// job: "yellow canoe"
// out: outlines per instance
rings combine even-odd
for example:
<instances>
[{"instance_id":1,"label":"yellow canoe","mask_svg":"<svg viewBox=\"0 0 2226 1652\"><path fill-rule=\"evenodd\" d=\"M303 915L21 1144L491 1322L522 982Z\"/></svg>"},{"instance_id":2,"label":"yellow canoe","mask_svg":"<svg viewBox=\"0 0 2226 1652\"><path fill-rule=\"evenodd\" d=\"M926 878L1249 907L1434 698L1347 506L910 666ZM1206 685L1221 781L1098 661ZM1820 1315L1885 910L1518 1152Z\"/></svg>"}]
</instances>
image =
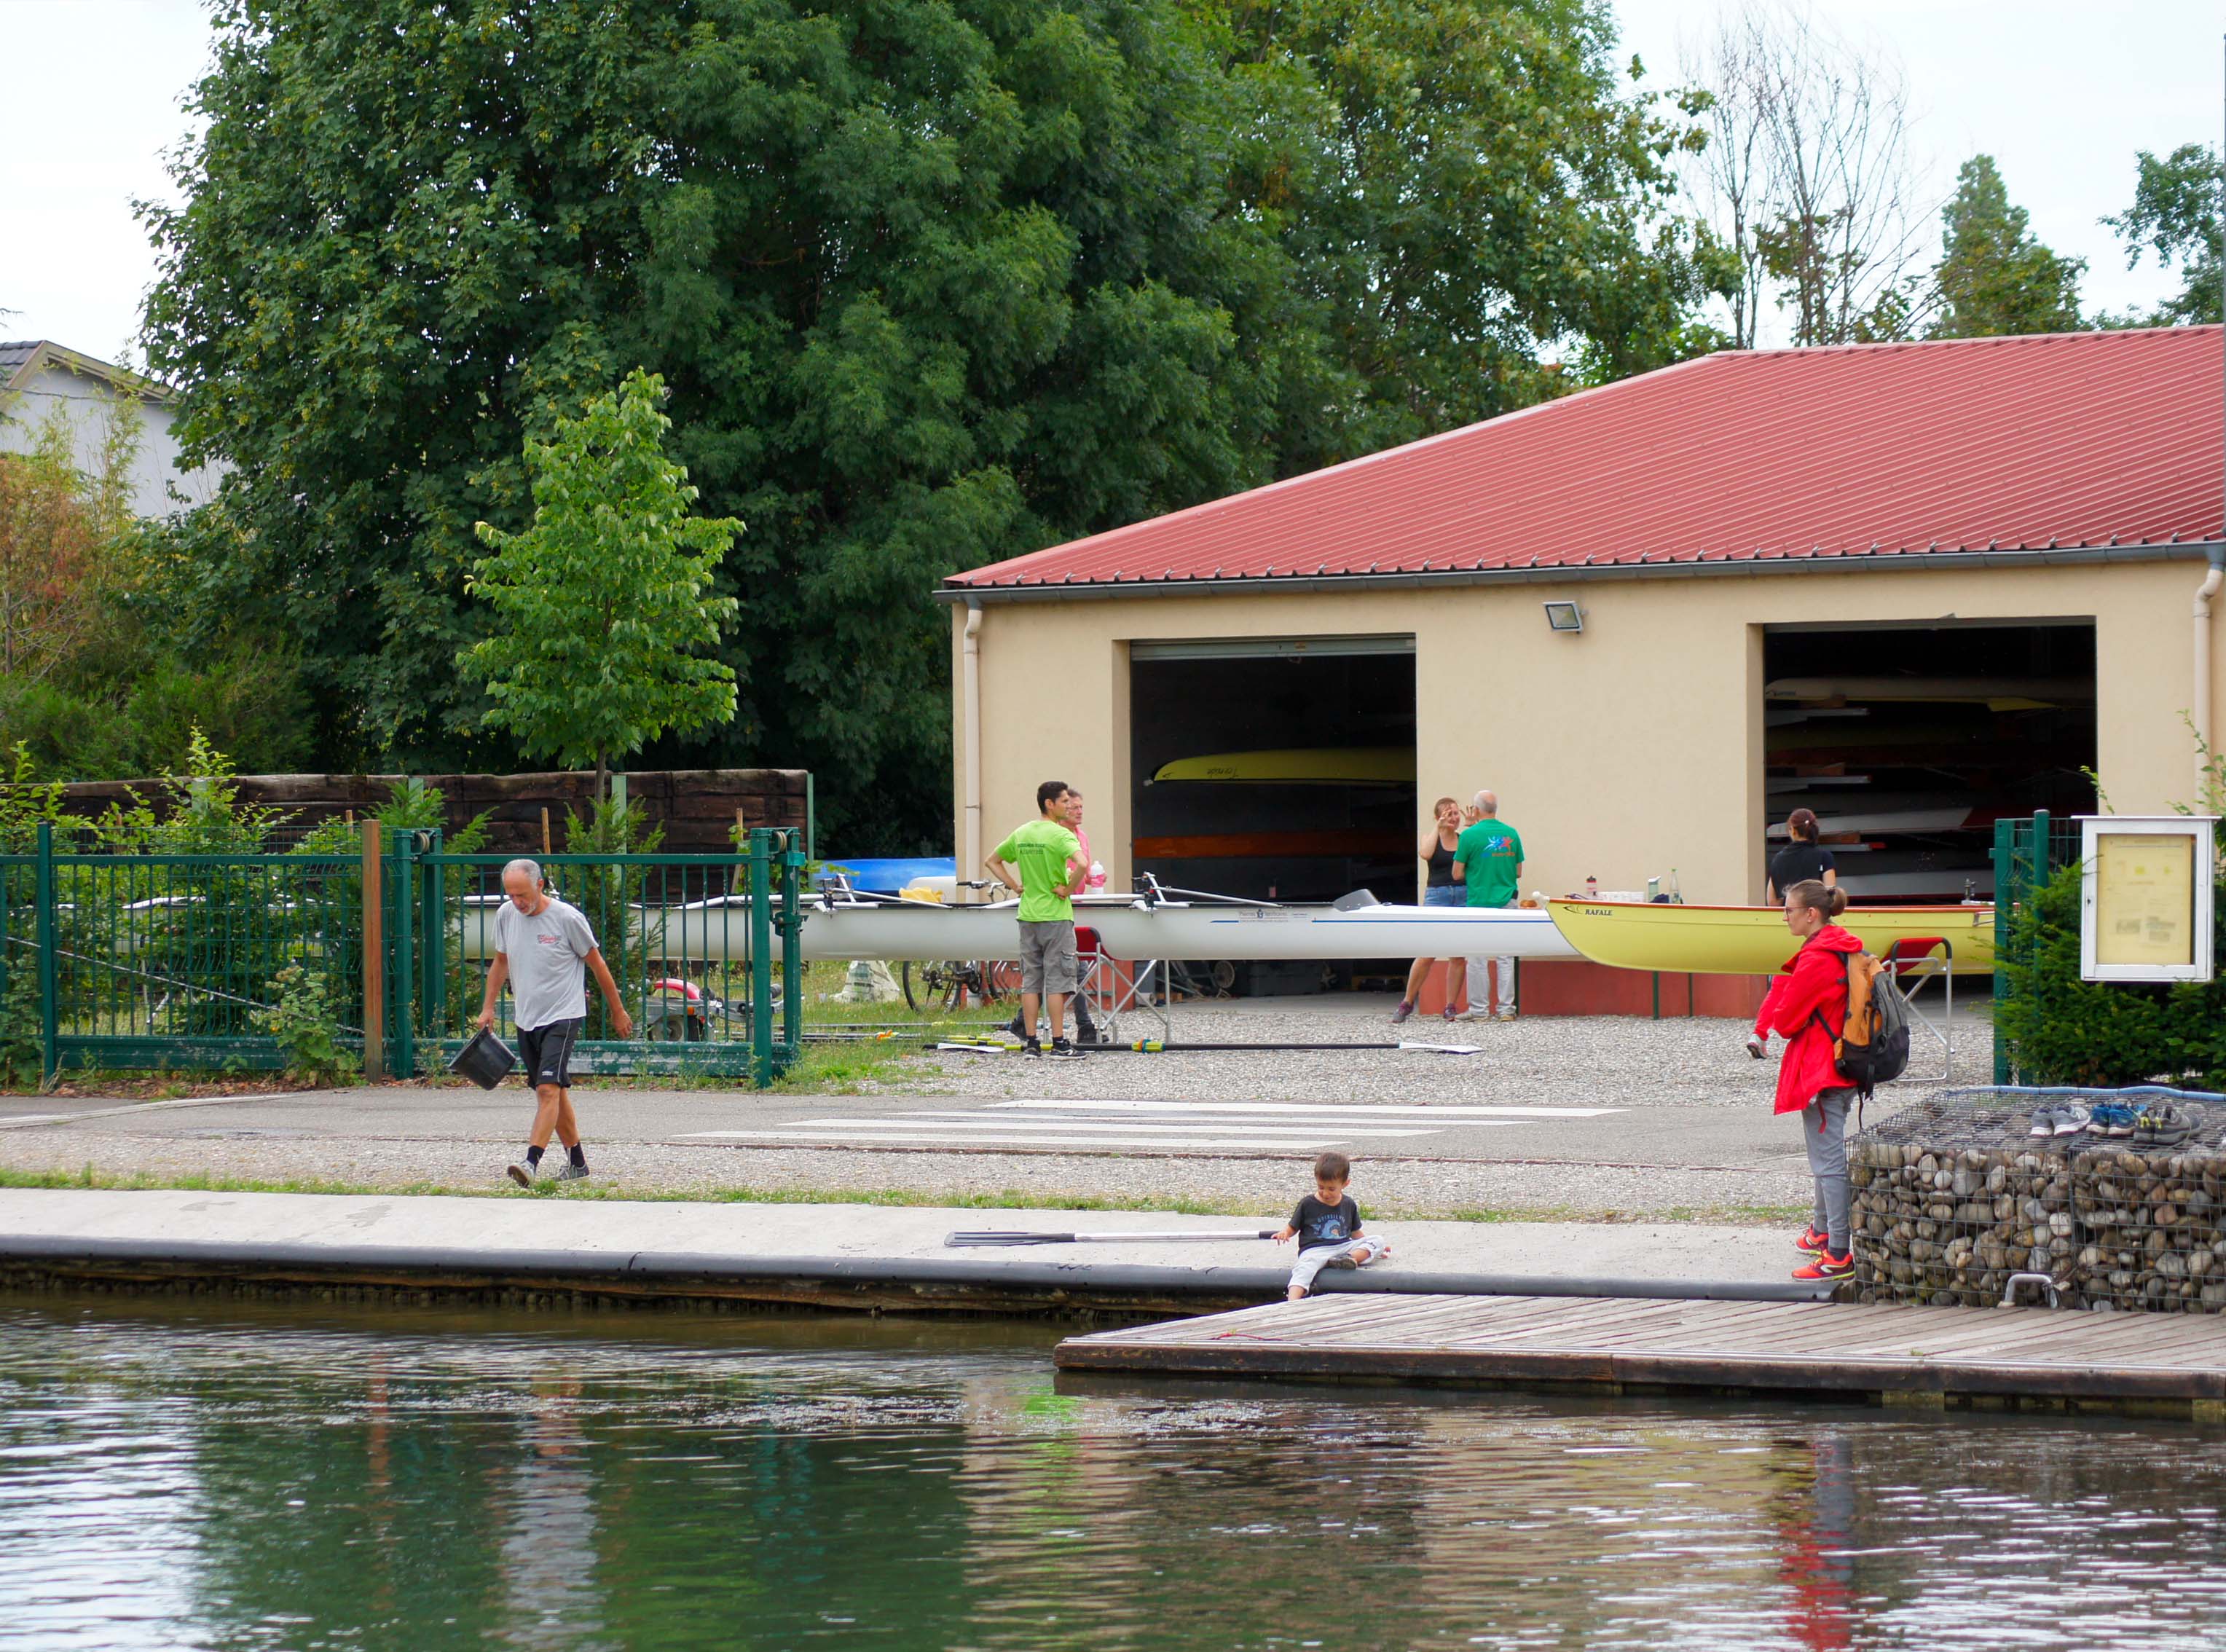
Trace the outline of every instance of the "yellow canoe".
<instances>
[{"instance_id":1,"label":"yellow canoe","mask_svg":"<svg viewBox=\"0 0 2226 1652\"><path fill-rule=\"evenodd\" d=\"M1152 776L1152 782L1189 781L1297 784L1393 784L1414 782L1416 772L1414 747L1351 747L1256 750L1207 754L1173 760L1161 766Z\"/></svg>"},{"instance_id":2,"label":"yellow canoe","mask_svg":"<svg viewBox=\"0 0 2226 1652\"><path fill-rule=\"evenodd\" d=\"M1785 927L1781 909L1769 906L1722 906L1558 899L1548 902L1552 919L1563 936L1585 958L1613 967L1679 973L1763 974L1774 972L1799 946ZM1941 937L1949 942L1957 974L1991 972L1994 956L1994 908L1989 903L1949 905L1851 907L1838 921L1879 956L1902 938Z\"/></svg>"}]
</instances>

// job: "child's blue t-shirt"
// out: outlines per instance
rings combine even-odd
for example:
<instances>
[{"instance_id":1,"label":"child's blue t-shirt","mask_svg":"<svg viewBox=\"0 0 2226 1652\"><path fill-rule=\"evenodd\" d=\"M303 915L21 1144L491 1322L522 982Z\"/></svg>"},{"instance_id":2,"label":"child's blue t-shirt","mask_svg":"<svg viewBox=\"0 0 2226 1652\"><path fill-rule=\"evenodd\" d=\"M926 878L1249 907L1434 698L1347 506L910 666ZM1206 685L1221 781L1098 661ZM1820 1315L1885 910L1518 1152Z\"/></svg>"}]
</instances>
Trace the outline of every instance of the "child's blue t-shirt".
<instances>
[{"instance_id":1,"label":"child's blue t-shirt","mask_svg":"<svg viewBox=\"0 0 2226 1652\"><path fill-rule=\"evenodd\" d=\"M1334 1205L1326 1204L1313 1194L1303 1197L1295 1207L1288 1224L1296 1231L1300 1250L1324 1246L1341 1245L1352 1239L1362 1223L1357 1202L1348 1195Z\"/></svg>"}]
</instances>

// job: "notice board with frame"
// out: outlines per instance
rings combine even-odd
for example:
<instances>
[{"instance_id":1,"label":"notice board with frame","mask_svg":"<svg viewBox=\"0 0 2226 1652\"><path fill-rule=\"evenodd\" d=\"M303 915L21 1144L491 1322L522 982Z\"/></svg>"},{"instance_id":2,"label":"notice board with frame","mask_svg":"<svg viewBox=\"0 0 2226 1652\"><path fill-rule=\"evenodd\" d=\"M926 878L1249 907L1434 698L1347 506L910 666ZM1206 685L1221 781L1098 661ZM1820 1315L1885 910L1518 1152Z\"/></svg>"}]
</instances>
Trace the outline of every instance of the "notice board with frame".
<instances>
[{"instance_id":1,"label":"notice board with frame","mask_svg":"<svg viewBox=\"0 0 2226 1652\"><path fill-rule=\"evenodd\" d=\"M2082 816L2081 974L2083 981L2125 982L2210 982L2214 976L2215 816Z\"/></svg>"}]
</instances>

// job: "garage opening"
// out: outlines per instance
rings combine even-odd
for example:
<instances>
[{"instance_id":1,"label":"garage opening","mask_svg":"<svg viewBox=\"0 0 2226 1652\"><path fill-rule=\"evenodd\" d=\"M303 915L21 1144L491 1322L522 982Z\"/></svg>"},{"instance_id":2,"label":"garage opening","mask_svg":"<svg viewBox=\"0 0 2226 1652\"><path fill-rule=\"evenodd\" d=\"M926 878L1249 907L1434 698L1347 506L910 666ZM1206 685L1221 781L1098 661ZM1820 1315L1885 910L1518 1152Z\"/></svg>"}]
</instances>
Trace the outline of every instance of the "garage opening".
<instances>
[{"instance_id":1,"label":"garage opening","mask_svg":"<svg viewBox=\"0 0 2226 1652\"><path fill-rule=\"evenodd\" d=\"M1362 636L1131 644L1133 867L1171 886L1257 899L1327 900L1364 888L1384 901L1413 902L1416 889L1415 683L1413 638ZM1237 987L1265 991L1278 966L1240 969Z\"/></svg>"},{"instance_id":2,"label":"garage opening","mask_svg":"<svg viewBox=\"0 0 2226 1652\"><path fill-rule=\"evenodd\" d=\"M1837 863L1839 881L1856 904L1930 904L1991 898L1993 824L1998 816L2092 811L2096 740L2094 626L2087 620L1775 629L1765 637L1765 837L1769 854L1785 845L1785 818L1796 807L1812 809Z\"/></svg>"}]
</instances>

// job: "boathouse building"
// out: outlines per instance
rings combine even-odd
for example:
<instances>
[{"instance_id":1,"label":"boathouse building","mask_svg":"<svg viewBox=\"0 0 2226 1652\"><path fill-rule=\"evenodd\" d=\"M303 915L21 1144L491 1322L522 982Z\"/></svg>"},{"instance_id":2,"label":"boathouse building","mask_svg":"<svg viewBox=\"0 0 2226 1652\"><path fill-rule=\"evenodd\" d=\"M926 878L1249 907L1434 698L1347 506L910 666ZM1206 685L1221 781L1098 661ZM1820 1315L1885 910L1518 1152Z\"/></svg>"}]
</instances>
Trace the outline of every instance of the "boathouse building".
<instances>
[{"instance_id":1,"label":"boathouse building","mask_svg":"<svg viewBox=\"0 0 2226 1652\"><path fill-rule=\"evenodd\" d=\"M1857 896L1922 900L1990 892L1987 851L1997 814L2091 810L2096 774L2115 811L2153 812L2198 798L2198 747L2226 710L2212 632L2222 580L2222 334L2213 327L1898 345L1719 353L1155 519L950 577L957 853L969 869L1032 808L1035 781L1056 774L1085 790L1092 842L1117 888L1142 870L1188 887L1315 899L1360 886L1411 901L1430 801L1491 787L1529 848L1524 884L1552 893L1676 885L1689 901L1759 899L1774 823L1799 804L1816 810Z\"/></svg>"}]
</instances>

